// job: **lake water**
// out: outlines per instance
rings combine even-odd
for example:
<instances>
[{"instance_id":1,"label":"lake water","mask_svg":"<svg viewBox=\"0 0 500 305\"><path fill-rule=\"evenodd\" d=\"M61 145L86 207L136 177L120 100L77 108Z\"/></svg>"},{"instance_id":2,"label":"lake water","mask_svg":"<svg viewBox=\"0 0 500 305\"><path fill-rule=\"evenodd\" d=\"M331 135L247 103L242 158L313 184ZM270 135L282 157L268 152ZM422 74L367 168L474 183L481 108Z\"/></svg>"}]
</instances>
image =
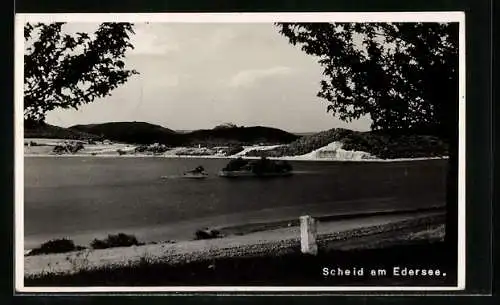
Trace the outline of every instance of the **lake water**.
<instances>
[{"instance_id":1,"label":"lake water","mask_svg":"<svg viewBox=\"0 0 500 305\"><path fill-rule=\"evenodd\" d=\"M117 158L87 157L25 157L25 193L24 212L25 248L31 248L53 238L69 237L79 244L86 244L95 237L100 238L112 233L123 232L136 235L142 241L156 241L176 239L192 239L195 229L206 226L222 226L263 221L294 218L304 214L330 214L382 209L418 208L445 204L446 160L437 160L387 163L333 162L292 162L296 174L290 177L269 179L225 179L216 176L218 170L225 166L228 160L218 159ZM211 176L204 180L192 180L179 178L182 172L200 165L204 166Z\"/></svg>"}]
</instances>

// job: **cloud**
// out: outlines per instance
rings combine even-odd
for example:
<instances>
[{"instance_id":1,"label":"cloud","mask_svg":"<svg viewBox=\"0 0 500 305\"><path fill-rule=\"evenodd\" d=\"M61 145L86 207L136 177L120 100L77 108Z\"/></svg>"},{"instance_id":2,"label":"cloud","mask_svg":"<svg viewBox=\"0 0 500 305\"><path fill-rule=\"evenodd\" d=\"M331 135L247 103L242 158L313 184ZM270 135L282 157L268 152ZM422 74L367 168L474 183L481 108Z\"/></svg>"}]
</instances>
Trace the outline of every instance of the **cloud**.
<instances>
[{"instance_id":1,"label":"cloud","mask_svg":"<svg viewBox=\"0 0 500 305\"><path fill-rule=\"evenodd\" d=\"M136 27L135 34L131 36L131 42L134 47L135 48L128 53L131 55L164 55L170 52L180 51L180 46L176 43L172 41L165 42L160 40L156 33L146 28L145 29L146 25L142 25L141 27Z\"/></svg>"},{"instance_id":2,"label":"cloud","mask_svg":"<svg viewBox=\"0 0 500 305\"><path fill-rule=\"evenodd\" d=\"M164 40L165 36L163 27L156 25L141 23L134 24L134 30L135 34L130 35L130 41L134 47L134 49L127 52L127 55L166 55L167 53L180 50L179 44L173 39ZM78 32L83 32L89 34L90 37L94 38L94 33L98 28L100 24L98 23L66 23L63 28L64 33L74 35Z\"/></svg>"},{"instance_id":3,"label":"cloud","mask_svg":"<svg viewBox=\"0 0 500 305\"><path fill-rule=\"evenodd\" d=\"M162 75L158 75L158 76L154 78L150 77L144 85L145 87L146 85L148 89L156 88L159 90L163 89L166 87L178 87L181 81L181 75L169 74L164 74ZM188 78L184 76L183 78Z\"/></svg>"},{"instance_id":4,"label":"cloud","mask_svg":"<svg viewBox=\"0 0 500 305\"><path fill-rule=\"evenodd\" d=\"M218 52L228 44L236 35L234 31L226 26L216 25L205 25L201 27L195 24L176 24L172 25L166 24L136 24L135 29L135 33L131 38L131 42L134 46L134 50L130 51L130 55L170 55L174 53L181 55L187 52L195 52L197 57L203 57L203 54Z\"/></svg>"},{"instance_id":5,"label":"cloud","mask_svg":"<svg viewBox=\"0 0 500 305\"><path fill-rule=\"evenodd\" d=\"M208 47L210 47L214 49L217 49L223 46L228 44L230 41L236 37L236 35L232 29L225 27L223 28L219 28L214 31L209 35L208 40Z\"/></svg>"},{"instance_id":6,"label":"cloud","mask_svg":"<svg viewBox=\"0 0 500 305\"><path fill-rule=\"evenodd\" d=\"M285 76L290 74L294 71L291 68L282 66L279 66L266 69L257 69L247 70L241 71L236 74L230 79L229 84L232 87L247 87L251 86L257 82L262 80L279 76Z\"/></svg>"}]
</instances>

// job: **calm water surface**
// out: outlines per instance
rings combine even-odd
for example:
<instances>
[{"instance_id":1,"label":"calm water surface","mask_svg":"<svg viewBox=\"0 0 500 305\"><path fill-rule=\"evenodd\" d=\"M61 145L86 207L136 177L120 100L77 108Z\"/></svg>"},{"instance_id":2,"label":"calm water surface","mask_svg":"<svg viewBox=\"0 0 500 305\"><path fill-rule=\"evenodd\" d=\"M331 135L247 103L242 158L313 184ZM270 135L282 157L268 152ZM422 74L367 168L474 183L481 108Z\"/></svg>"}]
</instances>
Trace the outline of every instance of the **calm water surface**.
<instances>
[{"instance_id":1,"label":"calm water surface","mask_svg":"<svg viewBox=\"0 0 500 305\"><path fill-rule=\"evenodd\" d=\"M447 160L384 163L328 162L292 162L297 174L291 177L270 179L221 179L215 175L228 161L220 159L113 158L85 157L25 157L25 247L30 248L52 238L69 237L80 243L86 243L96 237L102 237L110 233L123 232L134 234L144 241L192 238L195 229L204 226L220 226L259 221L297 217L304 213L315 214L327 214L362 211L368 209L425 207L445 203L445 181ZM204 180L192 180L179 178L182 172L202 164L211 176Z\"/></svg>"}]
</instances>

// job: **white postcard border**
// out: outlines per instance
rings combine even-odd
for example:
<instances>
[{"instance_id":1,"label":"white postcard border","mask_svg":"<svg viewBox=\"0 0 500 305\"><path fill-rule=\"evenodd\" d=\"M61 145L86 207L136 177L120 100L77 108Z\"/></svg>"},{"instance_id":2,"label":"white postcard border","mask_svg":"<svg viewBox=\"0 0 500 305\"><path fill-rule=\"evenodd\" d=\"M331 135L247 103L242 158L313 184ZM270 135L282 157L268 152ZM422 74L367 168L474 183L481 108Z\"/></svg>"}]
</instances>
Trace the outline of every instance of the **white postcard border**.
<instances>
[{"instance_id":1,"label":"white postcard border","mask_svg":"<svg viewBox=\"0 0 500 305\"><path fill-rule=\"evenodd\" d=\"M157 292L307 292L366 291L456 291L465 289L465 193L465 94L466 79L465 50L465 12L453 11L451 12L399 12L381 13L377 12L355 13L166 13L112 14L15 14L15 89L14 93L15 103L15 202L15 227L14 231L15 249L14 253L15 271L14 276L15 292L26 293L66 293L119 292L134 293ZM338 287L319 286L315 287L289 286L285 287L273 286L197 286L141 287L24 287L24 212L23 208L24 194L24 148L23 103L24 39L23 26L24 22L80 22L84 23L111 22L146 22L157 23L161 22L196 23L261 23L284 22L459 22L459 142L458 244L457 286L447 287L383 286L377 287Z\"/></svg>"}]
</instances>

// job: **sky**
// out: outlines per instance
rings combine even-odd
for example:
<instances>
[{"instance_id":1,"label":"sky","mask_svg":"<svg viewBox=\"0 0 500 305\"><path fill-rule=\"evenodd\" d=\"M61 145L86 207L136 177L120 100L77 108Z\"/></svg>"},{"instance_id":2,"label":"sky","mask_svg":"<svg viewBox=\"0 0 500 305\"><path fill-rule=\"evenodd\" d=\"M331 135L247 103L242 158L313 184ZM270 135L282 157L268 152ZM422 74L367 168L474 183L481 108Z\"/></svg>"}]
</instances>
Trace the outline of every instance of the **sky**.
<instances>
[{"instance_id":1,"label":"sky","mask_svg":"<svg viewBox=\"0 0 500 305\"><path fill-rule=\"evenodd\" d=\"M370 121L367 117L347 124L326 111L328 101L316 97L322 77L322 70L315 57L306 54L297 47L291 45L272 23L246 23L231 24L201 23L135 23L135 34L131 41L135 48L127 52L125 60L127 68L135 69L141 74L132 76L125 84L113 91L111 96L97 100L76 110L55 110L47 114L47 123L65 127L74 125L120 121L141 121L159 125L176 130L211 129L217 125L230 122L242 126L270 126L293 132L314 132L339 127L357 130L369 130ZM65 25L64 30L69 33L80 32L92 32L98 25L90 23L70 23Z\"/></svg>"}]
</instances>

